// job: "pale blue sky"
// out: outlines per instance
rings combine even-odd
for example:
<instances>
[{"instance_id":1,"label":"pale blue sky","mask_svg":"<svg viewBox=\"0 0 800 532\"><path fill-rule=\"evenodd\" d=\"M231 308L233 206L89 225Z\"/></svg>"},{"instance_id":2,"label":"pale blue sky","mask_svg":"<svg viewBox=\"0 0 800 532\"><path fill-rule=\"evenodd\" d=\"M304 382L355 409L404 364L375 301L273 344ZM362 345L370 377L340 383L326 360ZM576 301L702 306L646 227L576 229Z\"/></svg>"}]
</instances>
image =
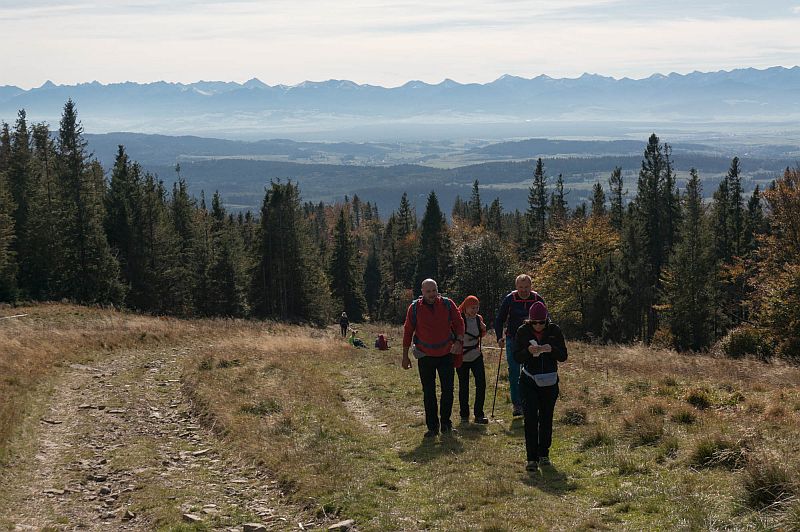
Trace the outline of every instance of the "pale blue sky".
<instances>
[{"instance_id":1,"label":"pale blue sky","mask_svg":"<svg viewBox=\"0 0 800 532\"><path fill-rule=\"evenodd\" d=\"M645 77L653 73L704 71L744 67L793 66L800 63L800 0L764 0L757 2L671 0L667 2L617 0L454 0L430 1L276 0L256 1L170 0L108 1L0 0L0 27L7 52L0 55L0 85L37 86L49 79L59 83L167 80L189 82L204 79L243 81L255 76L270 84L294 84L304 80L349 79L357 82L394 86L416 78L433 83L449 77L461 82L488 82L506 73L530 78L540 74L572 77L587 72L623 77Z\"/></svg>"}]
</instances>

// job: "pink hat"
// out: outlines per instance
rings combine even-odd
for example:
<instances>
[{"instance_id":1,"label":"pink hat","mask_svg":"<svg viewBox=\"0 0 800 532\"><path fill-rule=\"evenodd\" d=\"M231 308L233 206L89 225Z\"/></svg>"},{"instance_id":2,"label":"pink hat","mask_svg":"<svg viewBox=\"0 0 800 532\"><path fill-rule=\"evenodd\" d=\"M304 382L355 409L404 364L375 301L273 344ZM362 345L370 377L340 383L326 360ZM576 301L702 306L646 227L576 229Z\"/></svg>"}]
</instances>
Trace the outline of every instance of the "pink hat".
<instances>
[{"instance_id":1,"label":"pink hat","mask_svg":"<svg viewBox=\"0 0 800 532\"><path fill-rule=\"evenodd\" d=\"M530 307L529 312L529 317L531 320L540 321L548 319L548 311L545 303L541 301L537 301Z\"/></svg>"}]
</instances>

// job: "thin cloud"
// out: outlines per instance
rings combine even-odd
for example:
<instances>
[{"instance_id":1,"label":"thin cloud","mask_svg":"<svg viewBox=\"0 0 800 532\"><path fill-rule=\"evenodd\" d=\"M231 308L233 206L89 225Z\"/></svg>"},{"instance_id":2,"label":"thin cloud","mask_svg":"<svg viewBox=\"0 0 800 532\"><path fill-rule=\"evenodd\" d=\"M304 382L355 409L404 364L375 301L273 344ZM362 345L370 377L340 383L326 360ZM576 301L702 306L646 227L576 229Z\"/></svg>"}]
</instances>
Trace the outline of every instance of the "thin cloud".
<instances>
[{"instance_id":1,"label":"thin cloud","mask_svg":"<svg viewBox=\"0 0 800 532\"><path fill-rule=\"evenodd\" d=\"M544 73L555 76L575 76L587 71L616 76L643 77L656 72L728 69L745 66L794 65L800 55L800 36L796 30L797 1L765 0L758 7L735 7L732 2L693 2L678 0L658 7L658 17L640 3L629 0L491 0L443 0L433 3L411 0L405 2L296 0L222 2L195 0L111 2L29 0L24 5L0 0L0 13L7 42L26 42L26 46L0 56L0 71L14 74L3 82L30 87L49 79L59 82L150 80L191 81L202 79L245 80L255 75L267 82L292 84L308 79L345 78L364 83L398 85L412 78L436 83L447 76L462 82L486 82L506 73L528 77ZM755 11L781 14L765 18ZM730 14L719 5L730 7Z\"/></svg>"}]
</instances>

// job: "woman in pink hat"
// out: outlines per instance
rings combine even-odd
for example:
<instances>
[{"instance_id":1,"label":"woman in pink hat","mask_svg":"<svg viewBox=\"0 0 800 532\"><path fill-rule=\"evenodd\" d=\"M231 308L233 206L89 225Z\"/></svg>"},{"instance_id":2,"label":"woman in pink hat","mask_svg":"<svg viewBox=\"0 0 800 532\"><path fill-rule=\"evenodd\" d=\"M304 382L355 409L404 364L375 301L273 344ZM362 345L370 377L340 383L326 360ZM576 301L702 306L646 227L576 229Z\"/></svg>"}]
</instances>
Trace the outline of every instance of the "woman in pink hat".
<instances>
[{"instance_id":1,"label":"woman in pink hat","mask_svg":"<svg viewBox=\"0 0 800 532\"><path fill-rule=\"evenodd\" d=\"M524 416L527 461L526 470L533 473L541 466L550 465L549 451L552 440L552 424L555 404L559 394L558 377L558 362L565 362L567 358L567 350L562 332L558 326L550 321L548 311L544 302L538 301L531 306L528 319L517 330L513 357L521 365L520 386Z\"/></svg>"}]
</instances>

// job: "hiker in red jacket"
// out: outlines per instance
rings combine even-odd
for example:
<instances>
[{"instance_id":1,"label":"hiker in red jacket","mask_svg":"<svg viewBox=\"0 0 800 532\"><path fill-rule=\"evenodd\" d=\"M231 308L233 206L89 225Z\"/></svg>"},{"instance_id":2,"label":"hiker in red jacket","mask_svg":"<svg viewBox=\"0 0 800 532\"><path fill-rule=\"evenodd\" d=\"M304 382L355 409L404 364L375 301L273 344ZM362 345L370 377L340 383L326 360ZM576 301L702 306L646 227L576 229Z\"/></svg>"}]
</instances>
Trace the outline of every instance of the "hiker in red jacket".
<instances>
[{"instance_id":1,"label":"hiker in red jacket","mask_svg":"<svg viewBox=\"0 0 800 532\"><path fill-rule=\"evenodd\" d=\"M424 436L428 438L435 437L441 428L443 434L453 433L453 426L450 418L452 414L454 386L454 363L457 356L461 356L463 347L464 323L460 312L454 301L439 295L437 283L432 279L427 279L421 284L422 296L408 306L404 328L402 368L410 369L412 364L408 353L413 344L413 353L418 362L419 373L423 389L426 425L428 429ZM441 389L441 404L437 406L436 389L436 376L438 372Z\"/></svg>"}]
</instances>

